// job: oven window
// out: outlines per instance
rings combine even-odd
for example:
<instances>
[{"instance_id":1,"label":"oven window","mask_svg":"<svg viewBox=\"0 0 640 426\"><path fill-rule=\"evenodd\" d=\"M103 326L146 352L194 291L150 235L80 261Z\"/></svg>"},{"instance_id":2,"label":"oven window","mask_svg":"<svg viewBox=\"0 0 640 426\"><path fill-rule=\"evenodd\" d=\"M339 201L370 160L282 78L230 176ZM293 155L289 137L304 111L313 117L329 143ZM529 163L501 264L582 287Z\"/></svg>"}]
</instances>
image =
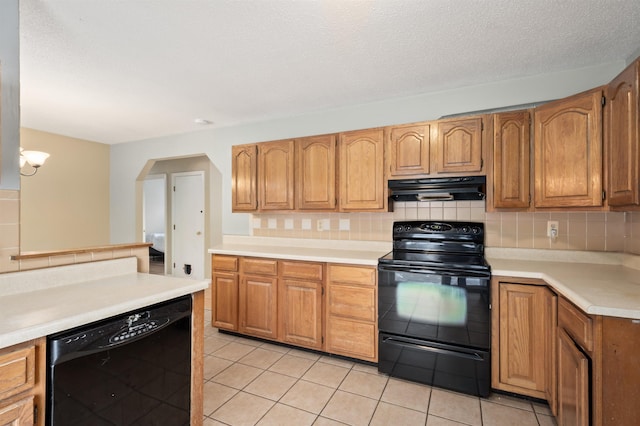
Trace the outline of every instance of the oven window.
<instances>
[{"instance_id":1,"label":"oven window","mask_svg":"<svg viewBox=\"0 0 640 426\"><path fill-rule=\"evenodd\" d=\"M479 348L490 348L490 314L489 279L485 277L473 277L440 275L436 274L385 270L380 267L378 280L379 312L379 328L382 332L445 343L456 344Z\"/></svg>"},{"instance_id":2,"label":"oven window","mask_svg":"<svg viewBox=\"0 0 640 426\"><path fill-rule=\"evenodd\" d=\"M408 282L399 282L396 288L397 312L399 317L409 320L414 319L425 323L445 325L465 325L467 320L467 303L466 292L463 288L425 282L406 281Z\"/></svg>"}]
</instances>

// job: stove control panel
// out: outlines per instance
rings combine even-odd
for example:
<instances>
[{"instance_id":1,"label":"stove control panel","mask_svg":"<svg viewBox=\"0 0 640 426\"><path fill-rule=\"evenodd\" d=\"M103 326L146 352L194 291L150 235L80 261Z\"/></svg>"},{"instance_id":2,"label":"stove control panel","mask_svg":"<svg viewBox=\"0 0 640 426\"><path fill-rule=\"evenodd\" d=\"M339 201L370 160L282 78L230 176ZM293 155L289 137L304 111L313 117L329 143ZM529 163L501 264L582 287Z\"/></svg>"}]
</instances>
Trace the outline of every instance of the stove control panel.
<instances>
[{"instance_id":1,"label":"stove control panel","mask_svg":"<svg viewBox=\"0 0 640 426\"><path fill-rule=\"evenodd\" d=\"M481 223L469 222L446 222L424 221L412 221L408 222L395 222L393 228L393 233L394 237L410 238L412 235L429 234L456 235L470 235L479 236L483 234L483 228L485 226Z\"/></svg>"}]
</instances>

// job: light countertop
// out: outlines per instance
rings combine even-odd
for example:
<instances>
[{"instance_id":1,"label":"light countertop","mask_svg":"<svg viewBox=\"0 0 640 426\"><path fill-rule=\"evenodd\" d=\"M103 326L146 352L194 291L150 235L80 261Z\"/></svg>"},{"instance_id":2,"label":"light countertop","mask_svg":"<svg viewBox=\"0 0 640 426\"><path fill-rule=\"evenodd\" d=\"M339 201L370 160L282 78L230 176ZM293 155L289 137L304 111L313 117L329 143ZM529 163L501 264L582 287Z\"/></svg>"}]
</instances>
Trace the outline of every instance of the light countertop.
<instances>
[{"instance_id":1,"label":"light countertop","mask_svg":"<svg viewBox=\"0 0 640 426\"><path fill-rule=\"evenodd\" d=\"M208 250L209 254L221 254L294 260L377 266L378 259L392 250L392 244L384 242L364 241L307 240L299 239L235 236L225 236L223 243Z\"/></svg>"},{"instance_id":2,"label":"light countertop","mask_svg":"<svg viewBox=\"0 0 640 426\"><path fill-rule=\"evenodd\" d=\"M494 276L502 276L540 279L545 281L550 287L589 314L621 317L625 318L640 319L640 257L617 253L488 248L485 254ZM390 243L381 242L308 240L260 237L228 236L221 244L210 249L208 253L336 263L344 263L376 266L378 259L393 249Z\"/></svg>"},{"instance_id":3,"label":"light countertop","mask_svg":"<svg viewBox=\"0 0 640 426\"><path fill-rule=\"evenodd\" d=\"M104 261L4 274L0 274L0 348L48 335L95 321L203 290L208 287L210 281L177 278L136 272L137 264L136 257Z\"/></svg>"}]
</instances>

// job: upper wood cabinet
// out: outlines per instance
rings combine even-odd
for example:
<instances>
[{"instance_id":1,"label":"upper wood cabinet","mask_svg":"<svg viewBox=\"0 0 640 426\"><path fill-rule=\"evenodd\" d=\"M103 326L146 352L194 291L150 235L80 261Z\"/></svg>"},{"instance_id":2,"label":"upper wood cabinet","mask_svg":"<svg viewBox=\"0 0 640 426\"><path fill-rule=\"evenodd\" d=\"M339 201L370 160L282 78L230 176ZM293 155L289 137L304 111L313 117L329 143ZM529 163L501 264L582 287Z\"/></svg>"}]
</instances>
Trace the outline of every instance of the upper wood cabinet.
<instances>
[{"instance_id":1,"label":"upper wood cabinet","mask_svg":"<svg viewBox=\"0 0 640 426\"><path fill-rule=\"evenodd\" d=\"M640 75L640 61L636 60L611 82L606 88L605 121L605 141L608 148L608 205L613 206L640 206L640 151L639 147L640 141L639 83Z\"/></svg>"},{"instance_id":2,"label":"upper wood cabinet","mask_svg":"<svg viewBox=\"0 0 640 426\"><path fill-rule=\"evenodd\" d=\"M531 201L530 190L530 164L531 158L530 154L531 148L530 116L528 111L518 111L493 114L493 129L494 133L493 144L493 207L499 209L528 209Z\"/></svg>"},{"instance_id":3,"label":"upper wood cabinet","mask_svg":"<svg viewBox=\"0 0 640 426\"><path fill-rule=\"evenodd\" d=\"M379 211L384 210L386 206L384 170L384 134L382 129L369 129L358 131L341 133L339 140L339 187L340 201L339 210L344 211Z\"/></svg>"},{"instance_id":4,"label":"upper wood cabinet","mask_svg":"<svg viewBox=\"0 0 640 426\"><path fill-rule=\"evenodd\" d=\"M249 145L244 145L232 146L232 211L236 212L247 211L255 211L258 205L257 200L257 145L253 144Z\"/></svg>"},{"instance_id":5,"label":"upper wood cabinet","mask_svg":"<svg viewBox=\"0 0 640 426\"><path fill-rule=\"evenodd\" d=\"M535 182L535 207L588 207L603 206L602 168L603 164L602 141L602 88L596 89L537 107L534 114L535 132L534 144Z\"/></svg>"},{"instance_id":6,"label":"upper wood cabinet","mask_svg":"<svg viewBox=\"0 0 640 426\"><path fill-rule=\"evenodd\" d=\"M267 142L258 144L258 184L259 204L260 210L293 210L295 206L294 181L294 160L295 162L294 149L295 145L294 140L286 140L282 141Z\"/></svg>"},{"instance_id":7,"label":"upper wood cabinet","mask_svg":"<svg viewBox=\"0 0 640 426\"><path fill-rule=\"evenodd\" d=\"M297 196L297 210L335 210L337 202L336 195L336 135L324 135L305 138L296 141L296 156L297 178L295 183Z\"/></svg>"},{"instance_id":8,"label":"upper wood cabinet","mask_svg":"<svg viewBox=\"0 0 640 426\"><path fill-rule=\"evenodd\" d=\"M428 174L430 171L430 123L419 124L403 126L394 126L386 129L387 137L386 155L387 155L389 167L389 178L396 177L404 177L410 175L417 175Z\"/></svg>"},{"instance_id":9,"label":"upper wood cabinet","mask_svg":"<svg viewBox=\"0 0 640 426\"><path fill-rule=\"evenodd\" d=\"M446 119L437 121L436 172L441 173L480 172L483 170L483 143L482 139L483 129L483 118L477 116L466 118Z\"/></svg>"}]
</instances>

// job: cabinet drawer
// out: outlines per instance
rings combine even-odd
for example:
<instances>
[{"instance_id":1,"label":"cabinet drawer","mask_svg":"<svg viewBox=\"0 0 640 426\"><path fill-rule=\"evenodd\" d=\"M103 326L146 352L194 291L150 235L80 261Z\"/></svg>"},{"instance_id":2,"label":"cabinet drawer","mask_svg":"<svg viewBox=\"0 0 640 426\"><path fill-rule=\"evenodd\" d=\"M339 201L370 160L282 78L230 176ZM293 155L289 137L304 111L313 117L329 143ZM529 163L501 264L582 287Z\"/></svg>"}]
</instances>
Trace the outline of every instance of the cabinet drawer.
<instances>
[{"instance_id":1,"label":"cabinet drawer","mask_svg":"<svg viewBox=\"0 0 640 426\"><path fill-rule=\"evenodd\" d=\"M371 361L377 362L377 328L375 324L358 322L334 317L330 317L327 323L327 352L338 354Z\"/></svg>"},{"instance_id":2,"label":"cabinet drawer","mask_svg":"<svg viewBox=\"0 0 640 426\"><path fill-rule=\"evenodd\" d=\"M365 321L376 322L376 297L374 288L370 288L334 284L330 286L329 290L327 310L329 316L338 316Z\"/></svg>"},{"instance_id":3,"label":"cabinet drawer","mask_svg":"<svg viewBox=\"0 0 640 426\"><path fill-rule=\"evenodd\" d=\"M297 262L283 261L281 264L281 272L283 277L288 278L297 278L318 281L322 281L323 277L323 263Z\"/></svg>"},{"instance_id":4,"label":"cabinet drawer","mask_svg":"<svg viewBox=\"0 0 640 426\"><path fill-rule=\"evenodd\" d=\"M377 269L370 267L363 267L344 265L329 265L328 275L331 282L335 282L375 286L377 275Z\"/></svg>"},{"instance_id":5,"label":"cabinet drawer","mask_svg":"<svg viewBox=\"0 0 640 426\"><path fill-rule=\"evenodd\" d=\"M222 270L236 272L238 271L239 261L238 257L232 256L218 255L214 255L212 261L212 268L215 270Z\"/></svg>"},{"instance_id":6,"label":"cabinet drawer","mask_svg":"<svg viewBox=\"0 0 640 426\"><path fill-rule=\"evenodd\" d=\"M278 274L277 273L277 261L272 259L250 258L242 258L242 272L246 274L274 275Z\"/></svg>"},{"instance_id":7,"label":"cabinet drawer","mask_svg":"<svg viewBox=\"0 0 640 426\"><path fill-rule=\"evenodd\" d=\"M558 323L561 328L564 328L571 337L584 348L589 351L593 351L593 326L592 319L568 301L563 298L559 298L558 303Z\"/></svg>"},{"instance_id":8,"label":"cabinet drawer","mask_svg":"<svg viewBox=\"0 0 640 426\"><path fill-rule=\"evenodd\" d=\"M35 380L35 345L0 355L0 400L4 399L30 389L34 386Z\"/></svg>"}]
</instances>

